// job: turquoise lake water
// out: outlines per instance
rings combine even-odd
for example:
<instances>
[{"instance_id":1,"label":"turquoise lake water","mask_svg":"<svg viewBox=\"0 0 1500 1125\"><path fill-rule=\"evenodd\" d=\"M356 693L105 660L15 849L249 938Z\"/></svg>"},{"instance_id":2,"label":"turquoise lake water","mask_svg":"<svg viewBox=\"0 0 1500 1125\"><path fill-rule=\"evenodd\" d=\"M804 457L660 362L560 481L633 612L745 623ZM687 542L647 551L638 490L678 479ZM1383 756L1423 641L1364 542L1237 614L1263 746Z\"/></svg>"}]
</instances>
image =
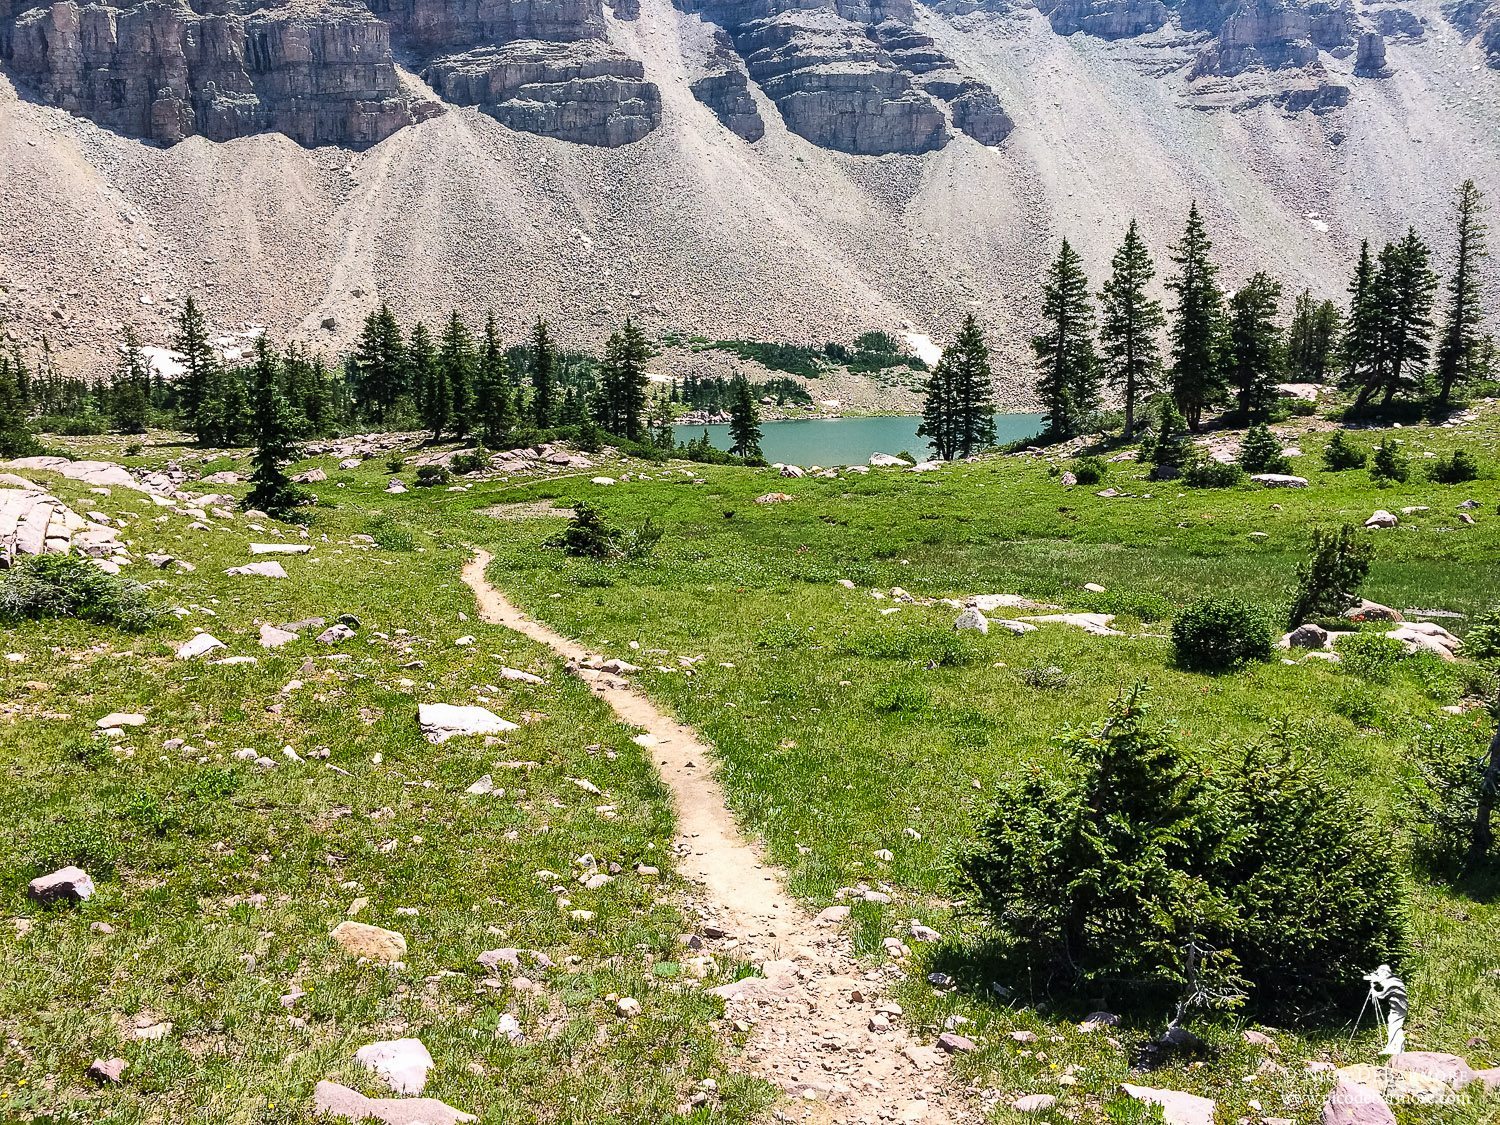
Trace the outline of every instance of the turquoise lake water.
<instances>
[{"instance_id":1,"label":"turquoise lake water","mask_svg":"<svg viewBox=\"0 0 1500 1125\"><path fill-rule=\"evenodd\" d=\"M929 444L915 433L922 420L916 416L830 418L826 419L797 419L762 422L762 450L767 461L805 466L815 464L823 466L864 464L874 452L897 454L906 450L924 459L932 453ZM1042 430L1043 414L1000 414L996 416L997 442L1005 443L1037 435ZM706 428L713 446L726 450L730 445L728 425L675 426L675 438L682 443L698 438Z\"/></svg>"}]
</instances>

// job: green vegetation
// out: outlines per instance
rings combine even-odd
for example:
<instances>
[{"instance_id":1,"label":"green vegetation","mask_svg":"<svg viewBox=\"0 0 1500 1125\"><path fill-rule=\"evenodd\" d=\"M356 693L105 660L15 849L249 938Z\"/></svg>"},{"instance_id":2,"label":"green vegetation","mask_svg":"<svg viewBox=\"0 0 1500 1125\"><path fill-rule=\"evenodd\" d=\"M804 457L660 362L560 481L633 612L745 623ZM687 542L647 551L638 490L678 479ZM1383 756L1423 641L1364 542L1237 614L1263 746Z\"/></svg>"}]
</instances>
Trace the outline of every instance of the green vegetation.
<instances>
[{"instance_id":1,"label":"green vegetation","mask_svg":"<svg viewBox=\"0 0 1500 1125\"><path fill-rule=\"evenodd\" d=\"M1189 670L1216 673L1231 671L1247 664L1269 659L1272 653L1271 623L1263 611L1235 597L1221 595L1203 599L1182 610L1173 618L1171 638L1175 658L1179 666Z\"/></svg>"},{"instance_id":2,"label":"green vegetation","mask_svg":"<svg viewBox=\"0 0 1500 1125\"><path fill-rule=\"evenodd\" d=\"M163 622L165 612L152 602L145 585L107 573L87 560L71 555L44 555L21 560L0 574L0 621L9 625L28 620L36 621L66 618L116 627L127 632L143 632Z\"/></svg>"}]
</instances>

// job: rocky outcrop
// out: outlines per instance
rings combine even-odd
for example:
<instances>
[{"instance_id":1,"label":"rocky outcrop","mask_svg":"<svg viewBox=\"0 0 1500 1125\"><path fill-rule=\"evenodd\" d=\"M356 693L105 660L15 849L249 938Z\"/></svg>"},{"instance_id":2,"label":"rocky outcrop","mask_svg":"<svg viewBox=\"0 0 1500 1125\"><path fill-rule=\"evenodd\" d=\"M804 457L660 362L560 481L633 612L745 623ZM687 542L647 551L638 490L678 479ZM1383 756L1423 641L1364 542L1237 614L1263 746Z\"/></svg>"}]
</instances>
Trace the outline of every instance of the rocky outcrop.
<instances>
[{"instance_id":1,"label":"rocky outcrop","mask_svg":"<svg viewBox=\"0 0 1500 1125\"><path fill-rule=\"evenodd\" d=\"M690 83L690 88L695 97L712 111L724 127L744 140L754 143L764 135L765 127L757 105L750 93L746 74L728 35L723 29L715 28L712 35L711 48L703 67L705 73Z\"/></svg>"},{"instance_id":2,"label":"rocky outcrop","mask_svg":"<svg viewBox=\"0 0 1500 1125\"><path fill-rule=\"evenodd\" d=\"M462 105L474 105L512 128L572 142L614 147L642 139L661 123L661 101L657 86L645 80L643 64L599 42L555 43L524 41L497 47L485 47L437 60L423 72L423 77L445 100Z\"/></svg>"},{"instance_id":3,"label":"rocky outcrop","mask_svg":"<svg viewBox=\"0 0 1500 1125\"><path fill-rule=\"evenodd\" d=\"M386 25L359 6L343 5L314 9L276 9L248 14L200 14L185 3L143 2L124 8L62 0L18 11L0 52L10 70L46 101L122 133L170 145L196 134L220 141L268 130L283 132L305 145L336 144L357 148L375 143L416 119L417 107L399 84Z\"/></svg>"},{"instance_id":4,"label":"rocky outcrop","mask_svg":"<svg viewBox=\"0 0 1500 1125\"><path fill-rule=\"evenodd\" d=\"M1486 54L1489 66L1500 69L1500 3L1495 0L1461 0L1445 12L1450 23L1465 35L1474 39Z\"/></svg>"},{"instance_id":5,"label":"rocky outcrop","mask_svg":"<svg viewBox=\"0 0 1500 1125\"><path fill-rule=\"evenodd\" d=\"M1359 36L1355 68L1355 73L1361 77L1382 78L1390 76L1392 71L1387 63L1385 38L1378 32L1366 31Z\"/></svg>"},{"instance_id":6,"label":"rocky outcrop","mask_svg":"<svg viewBox=\"0 0 1500 1125\"><path fill-rule=\"evenodd\" d=\"M604 38L604 26L601 0L520 0L498 3L493 0L366 0L370 11L389 24L399 41L415 52L429 57L463 48L528 40L570 42Z\"/></svg>"},{"instance_id":7,"label":"rocky outcrop","mask_svg":"<svg viewBox=\"0 0 1500 1125\"><path fill-rule=\"evenodd\" d=\"M1106 39L1116 39L1140 36L1160 29L1168 23L1170 16L1168 7L1159 0L1058 0L1054 3L1049 0L1040 7L1056 32L1062 35L1084 33Z\"/></svg>"}]
</instances>

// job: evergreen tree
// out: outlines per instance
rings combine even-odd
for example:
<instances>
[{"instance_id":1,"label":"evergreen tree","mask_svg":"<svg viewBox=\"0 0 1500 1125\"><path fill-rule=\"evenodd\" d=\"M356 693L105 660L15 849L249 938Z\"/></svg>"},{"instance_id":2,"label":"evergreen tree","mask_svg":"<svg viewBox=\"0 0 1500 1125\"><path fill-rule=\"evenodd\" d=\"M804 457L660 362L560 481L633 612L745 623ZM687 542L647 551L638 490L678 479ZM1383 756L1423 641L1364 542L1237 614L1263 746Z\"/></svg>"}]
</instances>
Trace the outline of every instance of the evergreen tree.
<instances>
[{"instance_id":1,"label":"evergreen tree","mask_svg":"<svg viewBox=\"0 0 1500 1125\"><path fill-rule=\"evenodd\" d=\"M1040 374L1036 385L1049 418L1049 431L1053 437L1071 437L1081 432L1098 405L1098 368L1093 339L1094 317L1087 279L1080 260L1066 239L1043 284L1043 331L1032 338Z\"/></svg>"},{"instance_id":2,"label":"evergreen tree","mask_svg":"<svg viewBox=\"0 0 1500 1125\"><path fill-rule=\"evenodd\" d=\"M658 396L652 406L649 418L649 437L652 444L665 453L672 453L676 447L673 413L671 407L672 400L670 394L666 396Z\"/></svg>"},{"instance_id":3,"label":"evergreen tree","mask_svg":"<svg viewBox=\"0 0 1500 1125\"><path fill-rule=\"evenodd\" d=\"M1212 245L1195 201L1191 206L1184 235L1171 254L1178 271L1166 284L1177 298L1170 330L1171 357L1170 380L1171 396L1193 431L1200 428L1204 410L1218 401L1222 393L1220 358L1223 311L1223 298L1217 282L1217 267L1210 257Z\"/></svg>"},{"instance_id":4,"label":"evergreen tree","mask_svg":"<svg viewBox=\"0 0 1500 1125\"><path fill-rule=\"evenodd\" d=\"M387 304L382 303L381 308L367 315L350 373L355 376L355 399L357 409L377 422L384 422L396 404L408 391L404 341L400 326Z\"/></svg>"},{"instance_id":5,"label":"evergreen tree","mask_svg":"<svg viewBox=\"0 0 1500 1125\"><path fill-rule=\"evenodd\" d=\"M1291 381L1320 384L1326 382L1333 367L1335 354L1343 329L1342 316L1333 301L1317 302L1308 289L1296 298L1293 318L1287 332L1285 347L1285 367Z\"/></svg>"},{"instance_id":6,"label":"evergreen tree","mask_svg":"<svg viewBox=\"0 0 1500 1125\"><path fill-rule=\"evenodd\" d=\"M1371 311L1373 341L1366 345L1363 360L1356 369L1359 390L1352 408L1358 414L1378 395L1382 409L1388 407L1397 394L1410 392L1418 386L1429 356L1433 326L1432 313L1438 281L1430 266L1430 252L1413 227L1401 241L1385 245L1379 255L1364 298ZM1356 272L1356 286L1361 280Z\"/></svg>"},{"instance_id":7,"label":"evergreen tree","mask_svg":"<svg viewBox=\"0 0 1500 1125\"><path fill-rule=\"evenodd\" d=\"M1226 365L1227 382L1234 388L1241 414L1250 420L1265 420L1276 397L1275 385L1281 380L1283 368L1282 336L1275 322L1281 293L1281 285L1261 271L1252 276L1230 299L1229 352Z\"/></svg>"},{"instance_id":8,"label":"evergreen tree","mask_svg":"<svg viewBox=\"0 0 1500 1125\"><path fill-rule=\"evenodd\" d=\"M1149 296L1147 288L1155 275L1154 263L1139 233L1136 221L1132 218L1123 242L1113 257L1111 278L1105 283L1101 295L1100 343L1105 374L1121 394L1125 416L1124 437L1128 441L1135 431L1135 411L1138 403L1156 387L1161 374L1157 337L1165 321L1160 302Z\"/></svg>"},{"instance_id":9,"label":"evergreen tree","mask_svg":"<svg viewBox=\"0 0 1500 1125\"><path fill-rule=\"evenodd\" d=\"M646 365L652 353L643 333L628 317L622 330L611 335L606 345L604 358L600 371L600 392L595 411L596 420L609 432L638 442L645 437L645 411L648 380Z\"/></svg>"},{"instance_id":10,"label":"evergreen tree","mask_svg":"<svg viewBox=\"0 0 1500 1125\"><path fill-rule=\"evenodd\" d=\"M406 353L406 364L411 385L420 390L419 409L423 425L433 432L433 440L438 440L450 421L451 393L444 377L445 370L438 360L437 352L429 332L421 321L413 327Z\"/></svg>"},{"instance_id":11,"label":"evergreen tree","mask_svg":"<svg viewBox=\"0 0 1500 1125\"><path fill-rule=\"evenodd\" d=\"M35 455L42 451L30 424L19 377L25 373L25 367L17 355L13 360L0 355L0 458L10 459Z\"/></svg>"},{"instance_id":12,"label":"evergreen tree","mask_svg":"<svg viewBox=\"0 0 1500 1125\"><path fill-rule=\"evenodd\" d=\"M184 368L178 382L178 396L182 420L187 429L196 432L198 410L213 380L214 371L218 364L218 358L209 342L206 324L193 299L189 296L179 317L177 332L172 342L172 348L178 355Z\"/></svg>"},{"instance_id":13,"label":"evergreen tree","mask_svg":"<svg viewBox=\"0 0 1500 1125\"><path fill-rule=\"evenodd\" d=\"M205 445L228 446L238 444L248 435L250 426L250 403L242 373L216 364L209 372L207 387L196 414L194 432L200 443Z\"/></svg>"},{"instance_id":14,"label":"evergreen tree","mask_svg":"<svg viewBox=\"0 0 1500 1125\"><path fill-rule=\"evenodd\" d=\"M956 419L958 415L958 404L954 372L945 355L932 369L926 385L922 424L918 426L917 435L928 439L938 459L946 461L956 457Z\"/></svg>"},{"instance_id":15,"label":"evergreen tree","mask_svg":"<svg viewBox=\"0 0 1500 1125\"><path fill-rule=\"evenodd\" d=\"M119 433L136 435L145 433L147 428L150 386L150 372L133 328L125 326L120 357L111 385L110 407L112 425Z\"/></svg>"},{"instance_id":16,"label":"evergreen tree","mask_svg":"<svg viewBox=\"0 0 1500 1125\"><path fill-rule=\"evenodd\" d=\"M510 390L509 371L504 352L501 347L493 315L487 316L484 339L480 351L475 382L475 417L482 441L491 448L499 448L508 440L516 422Z\"/></svg>"},{"instance_id":17,"label":"evergreen tree","mask_svg":"<svg viewBox=\"0 0 1500 1125\"><path fill-rule=\"evenodd\" d=\"M285 518L304 498L284 472L284 465L297 456L291 412L278 386L277 365L264 338L260 336L256 343L256 356L253 371L252 419L253 440L251 490L245 500L245 507L261 510L276 518Z\"/></svg>"},{"instance_id":18,"label":"evergreen tree","mask_svg":"<svg viewBox=\"0 0 1500 1125\"><path fill-rule=\"evenodd\" d=\"M1381 363L1381 308L1376 288L1376 265L1369 243L1367 239L1362 243L1360 255L1348 286L1349 310L1342 338L1342 349L1344 361L1344 384L1349 387L1361 387L1371 380Z\"/></svg>"},{"instance_id":19,"label":"evergreen tree","mask_svg":"<svg viewBox=\"0 0 1500 1125\"><path fill-rule=\"evenodd\" d=\"M748 382L742 374L737 374L731 385L730 420L731 452L744 460L760 460L762 456L760 445L761 431L758 405Z\"/></svg>"},{"instance_id":20,"label":"evergreen tree","mask_svg":"<svg viewBox=\"0 0 1500 1125\"><path fill-rule=\"evenodd\" d=\"M463 438L470 432L473 407L476 359L472 335L458 313L454 310L445 326L438 354L439 379L447 391L449 424L456 436Z\"/></svg>"},{"instance_id":21,"label":"evergreen tree","mask_svg":"<svg viewBox=\"0 0 1500 1125\"><path fill-rule=\"evenodd\" d=\"M555 373L555 353L546 320L538 320L532 332L531 355L530 360L532 384L532 420L540 429L549 427L554 424L556 378Z\"/></svg>"},{"instance_id":22,"label":"evergreen tree","mask_svg":"<svg viewBox=\"0 0 1500 1125\"><path fill-rule=\"evenodd\" d=\"M1485 203L1483 194L1472 180L1467 180L1456 190L1453 207L1457 236L1454 269L1448 284L1449 304L1447 320L1442 332L1437 357L1438 407L1447 407L1455 389L1483 373L1478 365L1482 356L1481 331L1484 315L1479 270L1480 264L1487 255L1486 239L1487 227L1483 217Z\"/></svg>"}]
</instances>

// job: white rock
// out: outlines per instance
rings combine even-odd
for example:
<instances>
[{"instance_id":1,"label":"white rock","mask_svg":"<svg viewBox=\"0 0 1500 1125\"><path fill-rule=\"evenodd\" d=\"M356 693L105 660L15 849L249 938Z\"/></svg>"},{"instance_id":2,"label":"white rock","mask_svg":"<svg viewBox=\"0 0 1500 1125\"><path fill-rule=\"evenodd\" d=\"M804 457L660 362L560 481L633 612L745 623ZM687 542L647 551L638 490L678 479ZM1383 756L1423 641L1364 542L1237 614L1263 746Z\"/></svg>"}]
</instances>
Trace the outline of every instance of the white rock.
<instances>
[{"instance_id":1,"label":"white rock","mask_svg":"<svg viewBox=\"0 0 1500 1125\"><path fill-rule=\"evenodd\" d=\"M419 704L419 722L428 740L435 744L440 744L453 737L475 735L499 734L518 729L517 725L501 718L485 708L477 706L459 706L444 704Z\"/></svg>"},{"instance_id":2,"label":"white rock","mask_svg":"<svg viewBox=\"0 0 1500 1125\"><path fill-rule=\"evenodd\" d=\"M212 651L227 648L224 644L207 632L198 634L178 648L176 654L177 659L184 660L198 658Z\"/></svg>"},{"instance_id":3,"label":"white rock","mask_svg":"<svg viewBox=\"0 0 1500 1125\"><path fill-rule=\"evenodd\" d=\"M312 550L312 546L308 544L262 543L250 543L249 552L252 556L259 555L303 555L308 553Z\"/></svg>"},{"instance_id":4,"label":"white rock","mask_svg":"<svg viewBox=\"0 0 1500 1125\"><path fill-rule=\"evenodd\" d=\"M261 624L259 631L259 644L265 648L276 648L296 640L298 634L267 624Z\"/></svg>"},{"instance_id":5,"label":"white rock","mask_svg":"<svg viewBox=\"0 0 1500 1125\"><path fill-rule=\"evenodd\" d=\"M276 579L286 579L288 575L281 563L273 561L251 563L226 569L226 575L235 576L257 576Z\"/></svg>"},{"instance_id":6,"label":"white rock","mask_svg":"<svg viewBox=\"0 0 1500 1125\"><path fill-rule=\"evenodd\" d=\"M1398 517L1386 510L1377 510L1365 521L1364 527L1374 529L1388 529L1396 527L1399 522Z\"/></svg>"},{"instance_id":7,"label":"white rock","mask_svg":"<svg viewBox=\"0 0 1500 1125\"><path fill-rule=\"evenodd\" d=\"M954 629L960 631L976 631L982 634L989 634L989 622L978 609L971 607L964 610L957 618L954 623Z\"/></svg>"},{"instance_id":8,"label":"white rock","mask_svg":"<svg viewBox=\"0 0 1500 1125\"><path fill-rule=\"evenodd\" d=\"M499 675L502 680L538 685L545 684L544 680L540 677L527 672L507 667L501 667Z\"/></svg>"},{"instance_id":9,"label":"white rock","mask_svg":"<svg viewBox=\"0 0 1500 1125\"><path fill-rule=\"evenodd\" d=\"M910 467L912 463L897 456L881 453L875 453L870 456L868 463L871 467L883 468Z\"/></svg>"},{"instance_id":10,"label":"white rock","mask_svg":"<svg viewBox=\"0 0 1500 1125\"><path fill-rule=\"evenodd\" d=\"M421 1041L412 1037L373 1043L359 1049L354 1057L368 1070L380 1076L397 1093L405 1095L421 1094L426 1085L428 1073L434 1065L432 1057Z\"/></svg>"},{"instance_id":11,"label":"white rock","mask_svg":"<svg viewBox=\"0 0 1500 1125\"><path fill-rule=\"evenodd\" d=\"M113 728L138 727L145 725L146 717L140 714L126 713L111 713L96 721L96 728L101 730Z\"/></svg>"}]
</instances>

